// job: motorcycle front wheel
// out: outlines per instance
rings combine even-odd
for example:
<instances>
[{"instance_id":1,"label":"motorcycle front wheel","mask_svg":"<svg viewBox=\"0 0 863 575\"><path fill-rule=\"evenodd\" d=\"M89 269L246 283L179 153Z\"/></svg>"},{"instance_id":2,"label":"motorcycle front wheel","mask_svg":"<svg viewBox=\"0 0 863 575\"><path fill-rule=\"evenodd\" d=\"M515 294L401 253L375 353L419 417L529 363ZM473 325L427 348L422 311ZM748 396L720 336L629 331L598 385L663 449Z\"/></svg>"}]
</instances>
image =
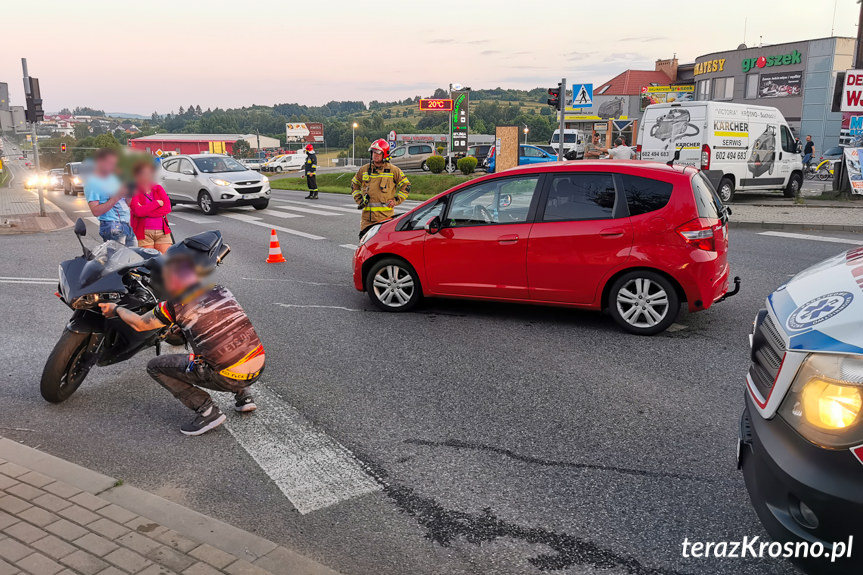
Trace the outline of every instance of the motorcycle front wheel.
<instances>
[{"instance_id":1,"label":"motorcycle front wheel","mask_svg":"<svg viewBox=\"0 0 863 575\"><path fill-rule=\"evenodd\" d=\"M49 356L43 369L40 385L40 391L43 398L47 401L53 403L61 403L70 397L83 382L89 372L90 367L81 366L91 338L91 333L78 333L65 329Z\"/></svg>"}]
</instances>

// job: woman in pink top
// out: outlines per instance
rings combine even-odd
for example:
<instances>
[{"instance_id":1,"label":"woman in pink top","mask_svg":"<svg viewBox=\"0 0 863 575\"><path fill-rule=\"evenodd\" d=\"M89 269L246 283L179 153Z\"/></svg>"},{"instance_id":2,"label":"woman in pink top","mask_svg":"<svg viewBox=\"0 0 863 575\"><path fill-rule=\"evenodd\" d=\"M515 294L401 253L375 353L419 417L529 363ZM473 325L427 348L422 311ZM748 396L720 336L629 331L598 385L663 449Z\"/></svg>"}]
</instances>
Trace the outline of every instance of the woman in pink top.
<instances>
[{"instance_id":1,"label":"woman in pink top","mask_svg":"<svg viewBox=\"0 0 863 575\"><path fill-rule=\"evenodd\" d=\"M131 215L131 224L137 238L139 247L155 248L164 254L173 243L170 228L165 216L171 212L171 204L164 189L153 181L154 167L151 161L141 161L135 164L133 171L136 184L136 192L129 204Z\"/></svg>"}]
</instances>

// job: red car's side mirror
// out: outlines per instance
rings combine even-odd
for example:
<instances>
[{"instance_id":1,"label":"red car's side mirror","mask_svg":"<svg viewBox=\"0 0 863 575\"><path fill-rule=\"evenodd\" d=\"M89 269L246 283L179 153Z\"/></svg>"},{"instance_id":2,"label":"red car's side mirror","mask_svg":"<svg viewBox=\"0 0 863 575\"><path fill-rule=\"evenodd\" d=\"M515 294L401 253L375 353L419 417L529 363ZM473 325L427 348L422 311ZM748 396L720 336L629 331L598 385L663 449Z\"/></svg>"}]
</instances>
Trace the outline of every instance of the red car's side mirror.
<instances>
[{"instance_id":1,"label":"red car's side mirror","mask_svg":"<svg viewBox=\"0 0 863 575\"><path fill-rule=\"evenodd\" d=\"M440 216L435 216L426 223L424 227L427 233L431 234L435 234L439 232L442 226Z\"/></svg>"}]
</instances>

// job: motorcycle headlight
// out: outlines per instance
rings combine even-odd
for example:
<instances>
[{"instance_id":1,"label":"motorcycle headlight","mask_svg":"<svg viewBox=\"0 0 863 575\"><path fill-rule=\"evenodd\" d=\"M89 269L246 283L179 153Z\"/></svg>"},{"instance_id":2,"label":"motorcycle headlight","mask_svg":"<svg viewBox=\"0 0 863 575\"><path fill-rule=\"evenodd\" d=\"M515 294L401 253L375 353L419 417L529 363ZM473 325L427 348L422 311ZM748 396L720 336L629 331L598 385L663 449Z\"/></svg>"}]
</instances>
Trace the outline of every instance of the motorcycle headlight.
<instances>
[{"instance_id":1,"label":"motorcycle headlight","mask_svg":"<svg viewBox=\"0 0 863 575\"><path fill-rule=\"evenodd\" d=\"M791 389L780 407L779 415L808 440L824 447L837 449L850 447L863 443L863 357L822 354L811 354L800 368Z\"/></svg>"},{"instance_id":2,"label":"motorcycle headlight","mask_svg":"<svg viewBox=\"0 0 863 575\"><path fill-rule=\"evenodd\" d=\"M370 239L380 231L381 225L376 225L369 229L363 236L360 240L360 245L363 245Z\"/></svg>"},{"instance_id":3,"label":"motorcycle headlight","mask_svg":"<svg viewBox=\"0 0 863 575\"><path fill-rule=\"evenodd\" d=\"M106 293L104 294L87 294L78 298L72 302L71 307L74 309L87 309L95 307L100 303L106 303L118 301L120 294L118 293Z\"/></svg>"},{"instance_id":4,"label":"motorcycle headlight","mask_svg":"<svg viewBox=\"0 0 863 575\"><path fill-rule=\"evenodd\" d=\"M210 178L211 181L215 184L219 186L231 186L231 183L225 180L216 178Z\"/></svg>"}]
</instances>

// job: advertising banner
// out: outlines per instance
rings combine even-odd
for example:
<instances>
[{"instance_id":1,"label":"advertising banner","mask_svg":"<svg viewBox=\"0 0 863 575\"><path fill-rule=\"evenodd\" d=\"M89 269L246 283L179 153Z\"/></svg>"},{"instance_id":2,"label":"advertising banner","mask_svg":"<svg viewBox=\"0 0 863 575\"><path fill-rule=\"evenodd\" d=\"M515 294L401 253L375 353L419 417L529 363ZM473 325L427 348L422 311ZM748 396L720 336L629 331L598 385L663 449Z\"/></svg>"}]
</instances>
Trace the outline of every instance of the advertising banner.
<instances>
[{"instance_id":1,"label":"advertising banner","mask_svg":"<svg viewBox=\"0 0 863 575\"><path fill-rule=\"evenodd\" d=\"M286 123L286 140L289 142L303 141L310 133L309 129L305 123Z\"/></svg>"},{"instance_id":2,"label":"advertising banner","mask_svg":"<svg viewBox=\"0 0 863 575\"><path fill-rule=\"evenodd\" d=\"M802 72L787 72L783 73L777 73L763 74L760 76L759 89L759 98L770 98L794 96L798 96L802 95Z\"/></svg>"},{"instance_id":3,"label":"advertising banner","mask_svg":"<svg viewBox=\"0 0 863 575\"><path fill-rule=\"evenodd\" d=\"M469 91L453 91L451 95L453 102L453 110L451 114L451 131L452 135L451 150L454 152L467 152L468 145L469 125Z\"/></svg>"},{"instance_id":4,"label":"advertising banner","mask_svg":"<svg viewBox=\"0 0 863 575\"><path fill-rule=\"evenodd\" d=\"M324 143L324 128L322 123L306 123L306 126L309 132L309 136L306 136L305 141L309 142L318 143Z\"/></svg>"},{"instance_id":5,"label":"advertising banner","mask_svg":"<svg viewBox=\"0 0 863 575\"><path fill-rule=\"evenodd\" d=\"M565 119L568 121L593 121L613 119L627 119L629 105L628 96L601 96L593 94L592 105L579 107L573 104L567 106L565 112Z\"/></svg>"},{"instance_id":6,"label":"advertising banner","mask_svg":"<svg viewBox=\"0 0 863 575\"><path fill-rule=\"evenodd\" d=\"M690 101L694 101L695 85L686 85L684 86L646 86L641 89L640 111L644 111L647 106L652 104Z\"/></svg>"},{"instance_id":7,"label":"advertising banner","mask_svg":"<svg viewBox=\"0 0 863 575\"><path fill-rule=\"evenodd\" d=\"M846 168L848 173L852 191L853 194L863 194L863 174L861 174L861 168L860 159L863 149L859 148L845 148L844 153L844 157Z\"/></svg>"},{"instance_id":8,"label":"advertising banner","mask_svg":"<svg viewBox=\"0 0 863 575\"><path fill-rule=\"evenodd\" d=\"M863 113L863 70L848 70L845 75L841 104L841 112L848 112Z\"/></svg>"}]
</instances>

